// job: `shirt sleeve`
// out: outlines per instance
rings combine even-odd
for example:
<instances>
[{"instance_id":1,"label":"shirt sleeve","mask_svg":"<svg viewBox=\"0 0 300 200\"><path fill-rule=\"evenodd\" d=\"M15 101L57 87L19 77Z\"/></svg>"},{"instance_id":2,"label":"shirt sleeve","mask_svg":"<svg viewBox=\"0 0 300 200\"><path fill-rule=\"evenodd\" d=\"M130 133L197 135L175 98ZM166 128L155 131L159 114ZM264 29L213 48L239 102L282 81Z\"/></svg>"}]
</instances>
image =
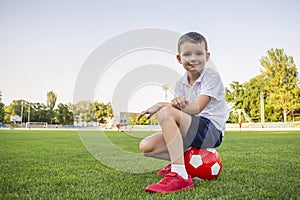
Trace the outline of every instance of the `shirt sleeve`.
<instances>
[{"instance_id":1,"label":"shirt sleeve","mask_svg":"<svg viewBox=\"0 0 300 200\"><path fill-rule=\"evenodd\" d=\"M216 100L220 100L222 99L218 99L223 96L224 91L224 87L220 76L216 71L212 70L210 70L203 78L201 85L200 94L210 96L211 98L215 98Z\"/></svg>"}]
</instances>

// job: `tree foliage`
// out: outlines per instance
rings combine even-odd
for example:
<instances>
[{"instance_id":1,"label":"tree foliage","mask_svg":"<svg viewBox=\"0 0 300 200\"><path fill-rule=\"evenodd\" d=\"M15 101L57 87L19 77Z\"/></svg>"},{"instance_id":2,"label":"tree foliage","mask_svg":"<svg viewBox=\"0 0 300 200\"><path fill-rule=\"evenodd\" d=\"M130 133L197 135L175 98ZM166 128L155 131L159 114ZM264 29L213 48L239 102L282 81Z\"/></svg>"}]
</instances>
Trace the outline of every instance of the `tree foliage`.
<instances>
[{"instance_id":1,"label":"tree foliage","mask_svg":"<svg viewBox=\"0 0 300 200\"><path fill-rule=\"evenodd\" d=\"M244 93L245 91L242 84L241 84L237 81L233 81L230 85L230 89L227 89L226 87L226 100L229 102L234 102L233 108L234 107L236 109L243 109L244 107L243 103L244 97Z\"/></svg>"},{"instance_id":2,"label":"tree foliage","mask_svg":"<svg viewBox=\"0 0 300 200\"><path fill-rule=\"evenodd\" d=\"M0 89L0 122L3 122L4 120L5 113L4 110L4 106L5 106L3 102L2 104L2 92Z\"/></svg>"},{"instance_id":3,"label":"tree foliage","mask_svg":"<svg viewBox=\"0 0 300 200\"><path fill-rule=\"evenodd\" d=\"M244 109L247 114L255 121L261 121L260 110L260 93L263 92L264 96L264 101L265 121L275 122L278 121L283 121L285 122L292 119L294 111L300 108L300 94L298 74L297 69L292 57L288 57L285 53L283 49L271 49L267 52L267 56L263 56L260 61L263 68L262 73L243 84L237 82L233 82L228 90L226 87L226 100L234 104L234 108L239 109ZM237 116L233 113L228 120L231 122L237 122Z\"/></svg>"},{"instance_id":4,"label":"tree foliage","mask_svg":"<svg viewBox=\"0 0 300 200\"><path fill-rule=\"evenodd\" d=\"M5 114L3 117L3 121L6 123L10 123L10 116L22 116L21 112L23 109L23 118L22 122L25 123L29 120L32 122L47 122L48 124L52 124L73 125L74 121L80 122L84 122L87 124L94 122L97 123L107 123L113 116L112 104L108 103L108 104L96 102L91 103L89 102L80 102L74 105L72 104L58 104L57 108L53 110L53 114L51 114L48 106L42 103L34 103L23 100L13 100L11 104L4 106L4 110Z\"/></svg>"},{"instance_id":5,"label":"tree foliage","mask_svg":"<svg viewBox=\"0 0 300 200\"><path fill-rule=\"evenodd\" d=\"M93 105L94 117L99 123L107 123L108 119L113 117L113 112L111 103L106 104L102 102L103 103L95 102L91 105Z\"/></svg>"},{"instance_id":6,"label":"tree foliage","mask_svg":"<svg viewBox=\"0 0 300 200\"><path fill-rule=\"evenodd\" d=\"M55 118L58 124L65 125L73 124L74 121L73 114L70 110L68 105L60 103L59 105L58 103L57 109L55 109L56 116Z\"/></svg>"},{"instance_id":7,"label":"tree foliage","mask_svg":"<svg viewBox=\"0 0 300 200\"><path fill-rule=\"evenodd\" d=\"M137 118L139 114L134 114L130 115L129 121L128 124L131 125L157 125L159 124L158 119L158 115L157 113L155 114L149 119L148 120L146 116L140 117L142 118L138 121L137 122Z\"/></svg>"},{"instance_id":8,"label":"tree foliage","mask_svg":"<svg viewBox=\"0 0 300 200\"><path fill-rule=\"evenodd\" d=\"M0 102L0 122L3 122L4 120L5 114L4 109L4 105L5 107L4 103Z\"/></svg>"},{"instance_id":9,"label":"tree foliage","mask_svg":"<svg viewBox=\"0 0 300 200\"><path fill-rule=\"evenodd\" d=\"M141 117L141 119L139 121L137 120L138 114L134 114L130 115L130 116L128 124L131 125L149 125L151 121L150 120L149 118L148 120L146 116Z\"/></svg>"},{"instance_id":10,"label":"tree foliage","mask_svg":"<svg viewBox=\"0 0 300 200\"><path fill-rule=\"evenodd\" d=\"M51 123L50 121L51 125L54 118L55 113L54 112L54 108L56 103L57 97L57 95L52 91L51 91L47 93L47 106L49 110L50 119Z\"/></svg>"},{"instance_id":11,"label":"tree foliage","mask_svg":"<svg viewBox=\"0 0 300 200\"><path fill-rule=\"evenodd\" d=\"M293 57L288 57L285 53L283 49L271 49L267 52L267 56L263 56L260 61L263 68L262 76L264 77L266 90L268 91L268 100L276 112L282 113L284 121L285 123L287 120L287 114L296 109L299 108L299 93L300 95L298 84L298 74L296 66L294 62Z\"/></svg>"},{"instance_id":12,"label":"tree foliage","mask_svg":"<svg viewBox=\"0 0 300 200\"><path fill-rule=\"evenodd\" d=\"M102 102L101 103L97 101L93 102L87 101L80 101L73 105L73 109L74 119L77 123L82 123L89 124L91 123L104 124L111 120L113 116L113 111L111 103L106 104Z\"/></svg>"}]
</instances>

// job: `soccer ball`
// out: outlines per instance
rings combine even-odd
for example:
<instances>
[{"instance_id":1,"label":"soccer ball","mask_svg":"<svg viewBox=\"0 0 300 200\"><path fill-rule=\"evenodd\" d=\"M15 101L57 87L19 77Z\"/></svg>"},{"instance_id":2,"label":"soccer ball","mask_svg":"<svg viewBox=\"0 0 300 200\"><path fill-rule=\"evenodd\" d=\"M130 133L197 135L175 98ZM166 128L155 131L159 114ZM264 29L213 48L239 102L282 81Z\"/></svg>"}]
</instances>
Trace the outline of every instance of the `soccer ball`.
<instances>
[{"instance_id":1,"label":"soccer ball","mask_svg":"<svg viewBox=\"0 0 300 200\"><path fill-rule=\"evenodd\" d=\"M190 148L189 150L185 152L184 156L185 162L185 166L188 174L193 178L197 178L201 179L208 180L216 179L219 175L221 171L222 167L222 163L221 158L219 154L214 148L200 149L194 148Z\"/></svg>"}]
</instances>

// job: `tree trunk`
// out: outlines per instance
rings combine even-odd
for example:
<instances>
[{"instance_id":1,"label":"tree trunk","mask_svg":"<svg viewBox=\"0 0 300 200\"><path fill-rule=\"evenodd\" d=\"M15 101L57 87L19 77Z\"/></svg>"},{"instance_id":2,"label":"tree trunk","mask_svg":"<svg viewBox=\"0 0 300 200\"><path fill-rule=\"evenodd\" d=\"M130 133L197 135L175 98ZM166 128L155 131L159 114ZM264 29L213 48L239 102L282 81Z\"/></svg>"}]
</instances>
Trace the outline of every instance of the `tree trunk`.
<instances>
[{"instance_id":1,"label":"tree trunk","mask_svg":"<svg viewBox=\"0 0 300 200\"><path fill-rule=\"evenodd\" d=\"M287 122L287 112L285 108L283 111L284 122Z\"/></svg>"}]
</instances>

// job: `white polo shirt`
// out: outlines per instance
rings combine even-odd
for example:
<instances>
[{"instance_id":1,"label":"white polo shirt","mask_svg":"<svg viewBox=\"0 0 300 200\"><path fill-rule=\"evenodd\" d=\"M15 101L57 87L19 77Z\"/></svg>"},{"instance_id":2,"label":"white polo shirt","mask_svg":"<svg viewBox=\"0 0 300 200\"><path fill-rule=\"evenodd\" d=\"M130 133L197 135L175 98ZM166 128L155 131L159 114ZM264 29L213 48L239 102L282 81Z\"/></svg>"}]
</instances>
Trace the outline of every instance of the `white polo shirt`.
<instances>
[{"instance_id":1,"label":"white polo shirt","mask_svg":"<svg viewBox=\"0 0 300 200\"><path fill-rule=\"evenodd\" d=\"M209 102L205 108L197 115L204 117L210 120L215 126L219 130L221 131L224 136L225 124L229 116L228 108L225 99L225 90L220 76L218 72L211 68L205 67L202 72L199 78L195 82L191 87L188 82L187 72L176 82L175 93L175 97L184 96L187 101L192 102L196 101L197 97L202 94L206 95L211 97Z\"/></svg>"}]
</instances>

